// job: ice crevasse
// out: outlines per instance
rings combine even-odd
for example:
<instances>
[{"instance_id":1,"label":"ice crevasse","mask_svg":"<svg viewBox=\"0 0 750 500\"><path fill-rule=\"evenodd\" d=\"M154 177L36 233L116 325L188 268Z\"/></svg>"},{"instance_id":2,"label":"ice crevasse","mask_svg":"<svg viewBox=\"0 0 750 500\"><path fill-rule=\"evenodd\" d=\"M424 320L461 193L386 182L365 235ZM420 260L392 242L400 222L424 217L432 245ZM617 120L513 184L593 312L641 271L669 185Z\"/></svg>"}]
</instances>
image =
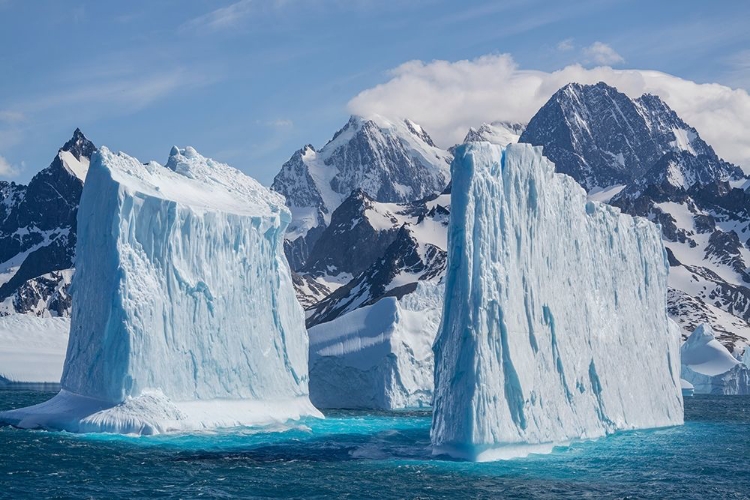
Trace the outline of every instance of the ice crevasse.
<instances>
[{"instance_id":1,"label":"ice crevasse","mask_svg":"<svg viewBox=\"0 0 750 500\"><path fill-rule=\"evenodd\" d=\"M483 142L459 146L452 168L452 210L448 239L448 265L442 323L435 344L435 397L431 436L434 452L479 462L550 450L555 444L601 436L618 430L676 425L684 422L680 380L679 328L667 317L666 300L668 266L658 227L644 219L630 217L607 205L587 201L585 191L570 177L557 173L539 148L524 144L502 147Z\"/></svg>"},{"instance_id":2,"label":"ice crevasse","mask_svg":"<svg viewBox=\"0 0 750 500\"><path fill-rule=\"evenodd\" d=\"M71 329L60 393L46 403L0 414L0 420L17 426L61 429L77 432L111 432L145 434L222 427L267 424L319 414L308 398L307 339L302 308L297 302L282 247L284 232L291 218L282 198L237 170L199 155L193 148L173 149L165 167L153 162L146 165L129 156L103 148L93 157L79 208Z\"/></svg>"}]
</instances>

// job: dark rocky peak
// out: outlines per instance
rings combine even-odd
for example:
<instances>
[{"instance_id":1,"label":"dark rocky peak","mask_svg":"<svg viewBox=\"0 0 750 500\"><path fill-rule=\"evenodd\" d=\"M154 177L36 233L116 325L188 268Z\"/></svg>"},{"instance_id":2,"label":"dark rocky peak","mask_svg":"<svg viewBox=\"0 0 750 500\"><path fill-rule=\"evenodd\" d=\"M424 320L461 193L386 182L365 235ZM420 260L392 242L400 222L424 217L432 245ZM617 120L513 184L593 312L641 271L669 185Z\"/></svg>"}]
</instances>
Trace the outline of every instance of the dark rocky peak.
<instances>
[{"instance_id":1,"label":"dark rocky peak","mask_svg":"<svg viewBox=\"0 0 750 500\"><path fill-rule=\"evenodd\" d=\"M343 273L357 274L363 271L377 259L394 239L398 228L398 219L394 216L374 209L376 205L372 198L363 189L357 189L332 213L330 222L312 248L303 269L304 272L316 276L327 274L336 275ZM368 212L376 221L371 221L368 217Z\"/></svg>"},{"instance_id":2,"label":"dark rocky peak","mask_svg":"<svg viewBox=\"0 0 750 500\"><path fill-rule=\"evenodd\" d=\"M83 157L90 159L96 149L95 145L89 140L84 135L79 128L76 128L71 139L63 145L60 151L67 151L73 154L73 155L78 161Z\"/></svg>"},{"instance_id":3,"label":"dark rocky peak","mask_svg":"<svg viewBox=\"0 0 750 500\"><path fill-rule=\"evenodd\" d=\"M702 140L695 129L689 126L659 97L648 94L634 100L612 87L602 82L595 85L568 84L556 92L532 119L519 141L544 146L544 154L556 164L557 170L572 176L587 189L637 182L642 184L646 175L651 182L661 183L670 171L678 177L676 185L687 188L694 182L707 182L737 178L743 174L737 167L718 158L713 149ZM677 164L677 168L667 169L670 163Z\"/></svg>"}]
</instances>

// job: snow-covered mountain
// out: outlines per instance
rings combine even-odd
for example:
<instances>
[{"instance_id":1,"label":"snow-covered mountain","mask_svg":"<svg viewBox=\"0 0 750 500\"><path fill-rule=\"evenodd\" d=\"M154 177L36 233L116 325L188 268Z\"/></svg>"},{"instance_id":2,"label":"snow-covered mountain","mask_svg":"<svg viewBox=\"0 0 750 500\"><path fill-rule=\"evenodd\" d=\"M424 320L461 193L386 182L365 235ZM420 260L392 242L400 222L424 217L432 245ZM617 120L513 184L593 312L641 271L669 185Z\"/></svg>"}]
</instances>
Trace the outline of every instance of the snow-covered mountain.
<instances>
[{"instance_id":1,"label":"snow-covered mountain","mask_svg":"<svg viewBox=\"0 0 750 500\"><path fill-rule=\"evenodd\" d=\"M274 179L272 189L284 195L293 217L287 233L286 253L294 271L303 267L316 241L331 222L333 212L356 189L361 189L374 200L382 202L407 202L423 198L443 190L448 182L451 153L435 146L428 134L418 125L408 120L394 121L378 116L364 117L352 116L347 124L320 150L308 145L294 153Z\"/></svg>"},{"instance_id":2,"label":"snow-covered mountain","mask_svg":"<svg viewBox=\"0 0 750 500\"><path fill-rule=\"evenodd\" d=\"M390 244L383 248L367 268L356 274L345 284L308 310L307 325L311 326L329 321L363 306L368 306L387 296L401 297L414 291L419 281L440 282L445 270L446 257L447 226L450 213L450 193L445 193L407 204L388 204L371 202L371 209L358 220L352 220L353 228L373 220L380 222L379 234L392 236ZM334 234L326 245L334 248L347 249L348 232ZM359 246L366 246L365 242L359 242Z\"/></svg>"},{"instance_id":3,"label":"snow-covered mountain","mask_svg":"<svg viewBox=\"0 0 750 500\"><path fill-rule=\"evenodd\" d=\"M711 147L702 140L696 130L687 124L657 96L646 94L637 99L631 99L613 87L601 82L595 85L568 84L555 93L530 121L518 141L544 146L544 154L555 163L558 171L572 176L588 191L609 186L630 184L635 181L650 182L659 177L667 176L686 189L695 182L725 181L744 177L740 168L720 159Z\"/></svg>"},{"instance_id":4,"label":"snow-covered mountain","mask_svg":"<svg viewBox=\"0 0 750 500\"><path fill-rule=\"evenodd\" d=\"M472 127L464 138L464 143L473 142L480 142L484 141L503 146L512 143L516 143L526 128L526 124L500 121L489 123L485 123L476 129Z\"/></svg>"},{"instance_id":5,"label":"snow-covered mountain","mask_svg":"<svg viewBox=\"0 0 750 500\"><path fill-rule=\"evenodd\" d=\"M711 146L705 143L694 128L687 124L659 98L648 94L633 100L602 82L596 85L570 84L559 90L531 120L519 141L543 146L545 155L554 162L558 171L571 175L589 191L590 198L611 203L629 214L643 216L660 223L671 266L668 309L678 323L689 332L705 321L712 326L718 338L730 351L741 350L750 343L750 280L750 193L743 189L748 182L740 168L719 158Z\"/></svg>"},{"instance_id":6,"label":"snow-covered mountain","mask_svg":"<svg viewBox=\"0 0 750 500\"><path fill-rule=\"evenodd\" d=\"M330 224L322 233L311 252L307 262L299 271L295 283L299 299L308 312L307 325L312 326L330 321L362 307L368 306L387 296L401 297L415 290L419 281L440 282L445 270L446 256L447 227L450 214L450 183L442 193L406 203L382 203L374 200L361 190L357 190L333 212ZM465 142L485 141L504 146L517 140L526 125L506 122L495 122L470 129L466 136Z\"/></svg>"},{"instance_id":7,"label":"snow-covered mountain","mask_svg":"<svg viewBox=\"0 0 750 500\"><path fill-rule=\"evenodd\" d=\"M33 177L28 186L0 181L0 291L0 314L29 313L40 315L69 316L71 303L68 293L76 241L76 219L79 202L90 159L96 148L83 134L80 130L76 129L72 137L58 152L51 164Z\"/></svg>"}]
</instances>

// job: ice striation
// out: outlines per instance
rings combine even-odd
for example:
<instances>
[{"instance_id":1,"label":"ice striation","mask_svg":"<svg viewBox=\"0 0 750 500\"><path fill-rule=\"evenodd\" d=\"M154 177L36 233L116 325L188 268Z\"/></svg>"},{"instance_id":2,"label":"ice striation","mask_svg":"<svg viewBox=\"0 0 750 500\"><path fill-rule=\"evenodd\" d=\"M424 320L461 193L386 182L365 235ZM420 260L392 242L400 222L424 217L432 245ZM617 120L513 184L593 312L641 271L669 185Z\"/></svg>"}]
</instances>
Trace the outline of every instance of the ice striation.
<instances>
[{"instance_id":1,"label":"ice striation","mask_svg":"<svg viewBox=\"0 0 750 500\"><path fill-rule=\"evenodd\" d=\"M490 460L549 450L554 444L604 435L619 430L682 424L683 413L679 371L679 328L666 316L667 262L658 227L647 220L623 215L615 208L587 200L585 191L570 177L554 173L555 166L543 156L540 148L524 144L501 147L483 142L460 146L452 167L452 213L449 228L445 302L441 326L435 344L435 389L432 437L434 452L477 461Z\"/></svg>"},{"instance_id":2,"label":"ice striation","mask_svg":"<svg viewBox=\"0 0 750 500\"><path fill-rule=\"evenodd\" d=\"M681 377L692 385L696 394L708 394L741 395L750 394L750 366L747 362L750 358L750 349L746 349L744 362L733 357L725 347L715 337L715 333L709 324L700 324L681 347Z\"/></svg>"},{"instance_id":3,"label":"ice striation","mask_svg":"<svg viewBox=\"0 0 750 500\"><path fill-rule=\"evenodd\" d=\"M419 282L415 291L400 298L386 297L369 306L362 307L328 322L310 328L310 398L317 408L374 409L386 410L425 407L432 405L434 359L432 346L440 321L443 292L442 285L426 282Z\"/></svg>"},{"instance_id":4,"label":"ice striation","mask_svg":"<svg viewBox=\"0 0 750 500\"><path fill-rule=\"evenodd\" d=\"M319 414L308 399L307 340L302 309L295 298L290 272L283 254L283 234L291 218L282 198L233 168L202 157L193 148L173 149L166 167L153 163L144 165L134 158L102 148L92 159L79 211L71 330L60 393L47 403L0 414L0 420L21 427L62 429L75 432L109 432L142 434L269 423Z\"/></svg>"}]
</instances>

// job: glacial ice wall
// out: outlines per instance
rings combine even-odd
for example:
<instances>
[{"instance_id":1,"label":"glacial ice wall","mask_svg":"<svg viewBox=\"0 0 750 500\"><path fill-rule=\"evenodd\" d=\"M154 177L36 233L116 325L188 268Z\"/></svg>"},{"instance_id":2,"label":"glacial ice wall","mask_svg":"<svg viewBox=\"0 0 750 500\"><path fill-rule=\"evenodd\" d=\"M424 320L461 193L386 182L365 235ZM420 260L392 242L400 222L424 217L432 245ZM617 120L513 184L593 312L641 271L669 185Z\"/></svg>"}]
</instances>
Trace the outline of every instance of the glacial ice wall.
<instances>
[{"instance_id":1,"label":"glacial ice wall","mask_svg":"<svg viewBox=\"0 0 750 500\"><path fill-rule=\"evenodd\" d=\"M678 327L667 318L666 299L668 265L658 228L648 221L621 214L618 209L586 200L585 191L570 177L554 173L554 165L542 156L542 149L523 144L500 147L486 142L460 146L453 164L452 212L449 230L448 265L443 319L435 345L435 397L432 436L434 451L472 460L489 460L547 450L553 445L574 439L598 437L617 430L680 424L683 420Z\"/></svg>"},{"instance_id":2,"label":"glacial ice wall","mask_svg":"<svg viewBox=\"0 0 750 500\"><path fill-rule=\"evenodd\" d=\"M233 168L202 157L193 148L173 149L166 167L153 163L144 165L134 158L102 148L92 161L79 209L76 271L72 286L73 302L72 323L60 395L47 404L16 412L13 423L23 426L59 427L72 430L148 433L187 429L251 424L319 414L308 401L307 339L302 308L297 302L282 247L284 231L291 218L282 198Z\"/></svg>"}]
</instances>

